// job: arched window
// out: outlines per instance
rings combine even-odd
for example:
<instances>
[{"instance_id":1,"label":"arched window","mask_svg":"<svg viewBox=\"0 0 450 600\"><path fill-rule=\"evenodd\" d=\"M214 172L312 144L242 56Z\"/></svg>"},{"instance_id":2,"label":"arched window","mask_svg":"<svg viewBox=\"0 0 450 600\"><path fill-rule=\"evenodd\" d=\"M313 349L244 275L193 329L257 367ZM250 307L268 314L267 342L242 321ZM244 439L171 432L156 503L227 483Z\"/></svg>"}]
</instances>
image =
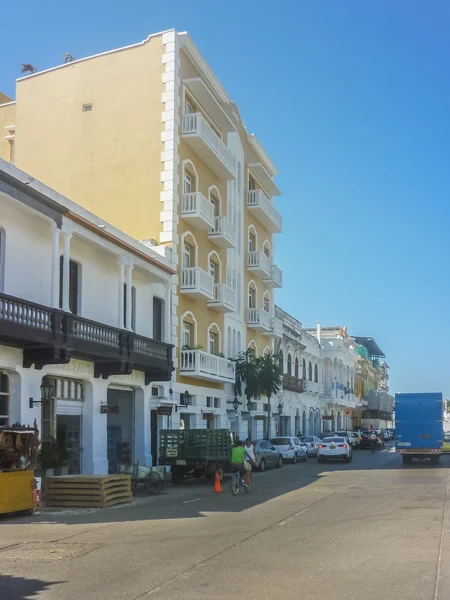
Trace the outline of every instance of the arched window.
<instances>
[{"instance_id":1,"label":"arched window","mask_svg":"<svg viewBox=\"0 0 450 600\"><path fill-rule=\"evenodd\" d=\"M302 376L303 380L306 380L306 361L304 358L302 361Z\"/></svg>"},{"instance_id":2,"label":"arched window","mask_svg":"<svg viewBox=\"0 0 450 600\"><path fill-rule=\"evenodd\" d=\"M287 363L287 371L288 375L292 375L292 357L290 353L288 354Z\"/></svg>"},{"instance_id":3,"label":"arched window","mask_svg":"<svg viewBox=\"0 0 450 600\"><path fill-rule=\"evenodd\" d=\"M311 361L309 361L308 370L308 379L309 381L313 381L313 372L312 365Z\"/></svg>"},{"instance_id":4,"label":"arched window","mask_svg":"<svg viewBox=\"0 0 450 600\"><path fill-rule=\"evenodd\" d=\"M284 374L284 357L283 350L280 349L279 354L279 368L281 373Z\"/></svg>"},{"instance_id":5,"label":"arched window","mask_svg":"<svg viewBox=\"0 0 450 600\"><path fill-rule=\"evenodd\" d=\"M314 380L317 384L319 380L318 370L318 366L319 365L315 364L314 369Z\"/></svg>"},{"instance_id":6,"label":"arched window","mask_svg":"<svg viewBox=\"0 0 450 600\"><path fill-rule=\"evenodd\" d=\"M295 369L294 373L296 378L298 379L299 377L299 361L298 357L296 357L295 362Z\"/></svg>"},{"instance_id":7,"label":"arched window","mask_svg":"<svg viewBox=\"0 0 450 600\"><path fill-rule=\"evenodd\" d=\"M263 305L264 311L270 313L270 295L266 292L264 295L263 301Z\"/></svg>"},{"instance_id":8,"label":"arched window","mask_svg":"<svg viewBox=\"0 0 450 600\"><path fill-rule=\"evenodd\" d=\"M194 165L190 160L183 161L183 195L193 194L198 190L198 177L196 169Z\"/></svg>"}]
</instances>

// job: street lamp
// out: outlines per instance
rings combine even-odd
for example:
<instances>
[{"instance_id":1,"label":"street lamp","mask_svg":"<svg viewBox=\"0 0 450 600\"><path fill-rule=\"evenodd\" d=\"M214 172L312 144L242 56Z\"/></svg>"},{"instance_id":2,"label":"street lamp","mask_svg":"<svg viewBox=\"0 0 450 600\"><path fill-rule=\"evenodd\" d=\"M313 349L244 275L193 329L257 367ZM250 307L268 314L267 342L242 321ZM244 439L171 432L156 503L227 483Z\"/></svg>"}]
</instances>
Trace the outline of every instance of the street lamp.
<instances>
[{"instance_id":1,"label":"street lamp","mask_svg":"<svg viewBox=\"0 0 450 600\"><path fill-rule=\"evenodd\" d=\"M191 405L192 401L192 396L187 389L181 396L183 396L179 399L182 400L181 404L183 404L185 406Z\"/></svg>"},{"instance_id":2,"label":"street lamp","mask_svg":"<svg viewBox=\"0 0 450 600\"><path fill-rule=\"evenodd\" d=\"M29 400L29 407L32 408L39 405L43 404L47 404L51 401L55 394L55 390L54 385L52 378L48 376L44 376L41 383L40 388L41 396L41 400L35 400L31 397Z\"/></svg>"},{"instance_id":3,"label":"street lamp","mask_svg":"<svg viewBox=\"0 0 450 600\"><path fill-rule=\"evenodd\" d=\"M232 402L233 409L236 411L237 411L240 404L241 404L238 400L236 396L235 396Z\"/></svg>"},{"instance_id":4,"label":"street lamp","mask_svg":"<svg viewBox=\"0 0 450 600\"><path fill-rule=\"evenodd\" d=\"M277 407L278 412L280 416L282 415L283 411L283 405L280 400L280 402Z\"/></svg>"}]
</instances>

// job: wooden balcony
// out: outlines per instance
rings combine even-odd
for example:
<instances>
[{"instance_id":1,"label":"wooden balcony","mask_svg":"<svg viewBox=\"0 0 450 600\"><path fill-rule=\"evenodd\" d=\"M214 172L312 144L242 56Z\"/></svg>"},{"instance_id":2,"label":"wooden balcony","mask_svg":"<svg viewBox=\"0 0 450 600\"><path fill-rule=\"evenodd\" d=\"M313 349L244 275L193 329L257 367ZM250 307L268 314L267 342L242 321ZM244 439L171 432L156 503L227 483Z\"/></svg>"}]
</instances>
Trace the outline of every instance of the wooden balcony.
<instances>
[{"instance_id":1,"label":"wooden balcony","mask_svg":"<svg viewBox=\"0 0 450 600\"><path fill-rule=\"evenodd\" d=\"M283 376L283 389L299 393L303 393L304 389L303 380L291 375L285 374Z\"/></svg>"},{"instance_id":2,"label":"wooden balcony","mask_svg":"<svg viewBox=\"0 0 450 600\"><path fill-rule=\"evenodd\" d=\"M28 368L34 364L37 370L48 364L65 364L75 357L94 362L94 376L106 378L114 374L131 374L132 370L144 371L146 382L169 380L173 369L172 360L172 346L131 332L86 319L75 315L0 293L0 344L23 348L23 366Z\"/></svg>"}]
</instances>

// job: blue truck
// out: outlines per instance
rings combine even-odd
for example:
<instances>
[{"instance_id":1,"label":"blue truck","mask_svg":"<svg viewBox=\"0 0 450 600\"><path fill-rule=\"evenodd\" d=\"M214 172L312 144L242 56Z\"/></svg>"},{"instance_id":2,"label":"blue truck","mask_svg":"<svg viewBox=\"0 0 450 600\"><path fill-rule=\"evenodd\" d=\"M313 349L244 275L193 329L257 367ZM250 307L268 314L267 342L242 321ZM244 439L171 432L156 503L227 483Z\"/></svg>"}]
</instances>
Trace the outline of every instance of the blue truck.
<instances>
[{"instance_id":1,"label":"blue truck","mask_svg":"<svg viewBox=\"0 0 450 600\"><path fill-rule=\"evenodd\" d=\"M442 393L399 393L395 395L396 451L402 454L403 465L410 464L413 459L431 459L431 463L438 464L442 453L443 439L443 400Z\"/></svg>"}]
</instances>

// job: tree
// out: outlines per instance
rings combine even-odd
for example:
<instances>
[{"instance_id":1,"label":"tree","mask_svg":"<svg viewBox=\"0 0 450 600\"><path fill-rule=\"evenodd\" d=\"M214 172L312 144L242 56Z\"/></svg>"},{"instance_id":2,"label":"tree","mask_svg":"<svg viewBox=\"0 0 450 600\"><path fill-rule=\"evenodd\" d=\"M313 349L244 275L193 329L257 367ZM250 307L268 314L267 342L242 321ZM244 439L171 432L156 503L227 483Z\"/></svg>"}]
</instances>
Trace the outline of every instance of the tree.
<instances>
[{"instance_id":1,"label":"tree","mask_svg":"<svg viewBox=\"0 0 450 600\"><path fill-rule=\"evenodd\" d=\"M262 356L261 356L256 359L256 364L258 381L259 393L267 396L268 404L268 416L266 437L270 438L271 418L271 398L280 391L282 384L282 374L279 365L279 359L278 355L268 353Z\"/></svg>"},{"instance_id":2,"label":"tree","mask_svg":"<svg viewBox=\"0 0 450 600\"><path fill-rule=\"evenodd\" d=\"M36 67L28 63L25 63L21 65L21 74L29 73L30 74L36 73L37 71Z\"/></svg>"},{"instance_id":3,"label":"tree","mask_svg":"<svg viewBox=\"0 0 450 600\"><path fill-rule=\"evenodd\" d=\"M235 377L234 392L236 396L240 396L245 395L248 407L252 399L256 399L259 395L259 390L257 364L253 351L251 349L247 349L247 351L240 352L237 359L235 359ZM248 434L251 439L251 419L249 417Z\"/></svg>"}]
</instances>

